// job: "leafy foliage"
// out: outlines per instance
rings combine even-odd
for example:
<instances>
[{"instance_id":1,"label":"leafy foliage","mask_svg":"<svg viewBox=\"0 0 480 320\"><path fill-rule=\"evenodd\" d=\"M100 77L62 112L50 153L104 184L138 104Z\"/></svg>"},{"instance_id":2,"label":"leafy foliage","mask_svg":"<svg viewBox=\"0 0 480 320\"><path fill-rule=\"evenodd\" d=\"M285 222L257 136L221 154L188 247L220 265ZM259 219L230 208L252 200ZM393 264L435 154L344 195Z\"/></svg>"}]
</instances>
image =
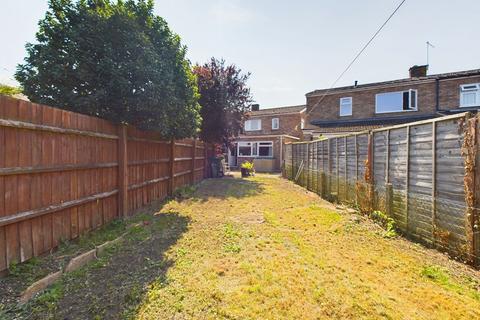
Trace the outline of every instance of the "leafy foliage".
<instances>
[{"instance_id":1,"label":"leafy foliage","mask_svg":"<svg viewBox=\"0 0 480 320\"><path fill-rule=\"evenodd\" d=\"M181 44L180 37L170 30L165 20L153 14L153 0L130 0L126 1L94 0L49 0L49 8L44 19L39 22L39 30L36 35L37 44L27 44L27 55L24 63L17 67L16 78L23 85L25 93L32 101L56 106L65 109L134 125L141 128L159 131L163 136L181 138L194 135L200 123L198 96L195 77L191 70L191 65L185 57L187 48Z\"/></svg>"},{"instance_id":2,"label":"leafy foliage","mask_svg":"<svg viewBox=\"0 0 480 320\"><path fill-rule=\"evenodd\" d=\"M396 232L396 225L394 220L386 214L384 212L376 210L376 211L371 212L370 217L377 222L383 227L386 229L384 236L388 238L394 237L397 235Z\"/></svg>"},{"instance_id":3,"label":"leafy foliage","mask_svg":"<svg viewBox=\"0 0 480 320\"><path fill-rule=\"evenodd\" d=\"M0 84L0 95L4 95L11 96L18 94L22 92L22 89L17 87L7 86L9 85Z\"/></svg>"},{"instance_id":4,"label":"leafy foliage","mask_svg":"<svg viewBox=\"0 0 480 320\"><path fill-rule=\"evenodd\" d=\"M253 162L245 161L241 164L241 168L244 169L245 169L249 172L253 172L254 170L254 166Z\"/></svg>"},{"instance_id":5,"label":"leafy foliage","mask_svg":"<svg viewBox=\"0 0 480 320\"><path fill-rule=\"evenodd\" d=\"M242 70L233 65L226 65L225 61L212 58L210 61L202 66L198 65L194 66L194 72L197 76L200 95L201 114L203 121L201 127L201 139L207 142L229 145L236 136L241 132L243 121L252 101L250 90L246 84L251 73L242 74Z\"/></svg>"}]
</instances>

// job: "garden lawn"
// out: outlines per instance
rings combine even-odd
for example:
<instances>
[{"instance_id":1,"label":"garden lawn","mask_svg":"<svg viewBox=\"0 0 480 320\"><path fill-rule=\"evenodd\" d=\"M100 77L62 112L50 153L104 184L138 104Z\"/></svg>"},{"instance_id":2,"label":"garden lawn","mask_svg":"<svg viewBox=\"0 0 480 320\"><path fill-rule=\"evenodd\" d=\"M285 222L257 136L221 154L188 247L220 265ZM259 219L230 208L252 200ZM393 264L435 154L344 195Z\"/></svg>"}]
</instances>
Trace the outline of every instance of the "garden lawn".
<instances>
[{"instance_id":1,"label":"garden lawn","mask_svg":"<svg viewBox=\"0 0 480 320\"><path fill-rule=\"evenodd\" d=\"M102 263L64 280L59 296L51 301L48 309L39 307L39 301L33 303L28 314L34 317L71 318L196 319L480 319L480 273L435 251L426 249L401 238L387 238L383 229L361 216L336 207L290 182L273 175L258 175L249 179L229 178L203 181L195 191L187 192L183 197L166 203L145 226L145 231L127 242Z\"/></svg>"}]
</instances>

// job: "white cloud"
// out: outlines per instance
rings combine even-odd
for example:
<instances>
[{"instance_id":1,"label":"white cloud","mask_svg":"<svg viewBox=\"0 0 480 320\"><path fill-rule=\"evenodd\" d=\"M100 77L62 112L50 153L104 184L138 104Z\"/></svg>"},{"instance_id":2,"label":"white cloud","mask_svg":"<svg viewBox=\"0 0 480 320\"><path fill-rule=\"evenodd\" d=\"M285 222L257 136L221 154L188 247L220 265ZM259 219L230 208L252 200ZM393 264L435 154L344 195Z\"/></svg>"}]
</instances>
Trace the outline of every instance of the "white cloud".
<instances>
[{"instance_id":1,"label":"white cloud","mask_svg":"<svg viewBox=\"0 0 480 320\"><path fill-rule=\"evenodd\" d=\"M220 0L211 6L209 11L210 15L217 21L221 23L245 23L251 21L254 17L254 13L243 7L242 7L237 3L230 1Z\"/></svg>"}]
</instances>

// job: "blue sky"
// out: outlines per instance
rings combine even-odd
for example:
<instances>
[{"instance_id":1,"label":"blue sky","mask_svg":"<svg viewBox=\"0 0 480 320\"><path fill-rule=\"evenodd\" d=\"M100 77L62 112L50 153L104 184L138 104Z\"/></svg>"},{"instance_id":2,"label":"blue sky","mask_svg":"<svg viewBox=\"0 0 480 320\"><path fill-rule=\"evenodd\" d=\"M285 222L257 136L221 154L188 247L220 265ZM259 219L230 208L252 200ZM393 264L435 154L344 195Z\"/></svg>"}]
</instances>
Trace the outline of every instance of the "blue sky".
<instances>
[{"instance_id":1,"label":"blue sky","mask_svg":"<svg viewBox=\"0 0 480 320\"><path fill-rule=\"evenodd\" d=\"M188 46L188 57L193 63L206 61L212 56L225 59L252 73L249 83L254 97L262 108L305 103L305 93L320 88L328 88L364 44L401 0L358 0L354 1L316 0L277 1L269 0L156 0L156 13L166 19L172 29L182 37L184 44ZM407 0L405 4L351 69L337 85L348 85L357 80L361 83L394 79L407 77L410 65L426 63L425 41L430 41L437 47L431 50L430 61L430 73L437 73L480 68L478 25L480 0ZM33 41L39 19L43 17L47 7L47 0L2 0L0 15L0 25L2 44L0 52L0 82L14 84L13 75L16 65L21 62L25 54L24 43Z\"/></svg>"}]
</instances>

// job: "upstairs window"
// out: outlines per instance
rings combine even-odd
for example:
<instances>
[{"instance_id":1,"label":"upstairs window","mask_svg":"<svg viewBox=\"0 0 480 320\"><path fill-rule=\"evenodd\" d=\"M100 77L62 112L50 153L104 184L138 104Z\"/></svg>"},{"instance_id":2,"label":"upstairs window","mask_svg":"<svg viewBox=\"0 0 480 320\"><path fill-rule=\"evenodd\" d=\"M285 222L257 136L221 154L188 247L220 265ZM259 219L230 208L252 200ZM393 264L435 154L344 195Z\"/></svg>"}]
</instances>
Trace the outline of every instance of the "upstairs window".
<instances>
[{"instance_id":1,"label":"upstairs window","mask_svg":"<svg viewBox=\"0 0 480 320\"><path fill-rule=\"evenodd\" d=\"M352 114L352 97L343 97L345 98L340 98L340 116L351 116Z\"/></svg>"},{"instance_id":2,"label":"upstairs window","mask_svg":"<svg viewBox=\"0 0 480 320\"><path fill-rule=\"evenodd\" d=\"M411 90L405 91L393 92L377 94L376 97L376 113L388 113L392 112L413 111L417 111L417 90Z\"/></svg>"},{"instance_id":3,"label":"upstairs window","mask_svg":"<svg viewBox=\"0 0 480 320\"><path fill-rule=\"evenodd\" d=\"M279 128L279 118L272 118L272 130L278 130Z\"/></svg>"},{"instance_id":4,"label":"upstairs window","mask_svg":"<svg viewBox=\"0 0 480 320\"><path fill-rule=\"evenodd\" d=\"M244 126L245 131L256 131L261 130L261 119L252 119L245 121L245 128Z\"/></svg>"},{"instance_id":5,"label":"upstairs window","mask_svg":"<svg viewBox=\"0 0 480 320\"><path fill-rule=\"evenodd\" d=\"M469 107L476 106L480 105L480 84L469 84L465 85L461 85L460 88L460 107Z\"/></svg>"},{"instance_id":6,"label":"upstairs window","mask_svg":"<svg viewBox=\"0 0 480 320\"><path fill-rule=\"evenodd\" d=\"M303 130L305 127L305 120L303 119L301 119L300 128Z\"/></svg>"}]
</instances>

